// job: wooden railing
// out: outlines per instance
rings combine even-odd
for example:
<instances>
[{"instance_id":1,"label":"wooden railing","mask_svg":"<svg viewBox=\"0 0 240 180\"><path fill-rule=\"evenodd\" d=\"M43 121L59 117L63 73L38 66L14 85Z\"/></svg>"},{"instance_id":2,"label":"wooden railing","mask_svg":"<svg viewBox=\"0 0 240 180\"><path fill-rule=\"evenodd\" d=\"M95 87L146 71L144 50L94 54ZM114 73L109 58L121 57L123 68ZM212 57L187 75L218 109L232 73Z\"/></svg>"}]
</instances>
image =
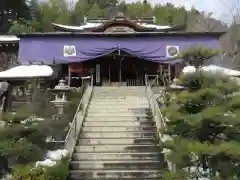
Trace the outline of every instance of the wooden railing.
<instances>
[{"instance_id":1,"label":"wooden railing","mask_svg":"<svg viewBox=\"0 0 240 180\"><path fill-rule=\"evenodd\" d=\"M136 79L127 79L126 82L126 86L143 86L144 84L142 80Z\"/></svg>"},{"instance_id":2,"label":"wooden railing","mask_svg":"<svg viewBox=\"0 0 240 180\"><path fill-rule=\"evenodd\" d=\"M150 84L151 87L156 87L157 85L157 87L161 86L166 87L169 83L169 82L165 75L158 75L160 74L152 75L147 75L146 73L145 78L145 85L146 83Z\"/></svg>"}]
</instances>

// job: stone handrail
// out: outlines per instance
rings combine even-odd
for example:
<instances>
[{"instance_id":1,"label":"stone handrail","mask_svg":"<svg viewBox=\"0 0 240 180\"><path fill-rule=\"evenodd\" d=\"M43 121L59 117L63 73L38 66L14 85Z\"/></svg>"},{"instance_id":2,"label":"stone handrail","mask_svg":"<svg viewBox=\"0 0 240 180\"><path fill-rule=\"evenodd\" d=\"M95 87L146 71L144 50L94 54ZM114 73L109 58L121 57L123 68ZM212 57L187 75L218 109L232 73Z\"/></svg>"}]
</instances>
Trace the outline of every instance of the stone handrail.
<instances>
[{"instance_id":1,"label":"stone handrail","mask_svg":"<svg viewBox=\"0 0 240 180\"><path fill-rule=\"evenodd\" d=\"M81 130L82 124L86 114L88 106L89 103L92 95L93 89L93 77L91 77L91 81L90 85L88 85L84 91L83 95L80 101L73 119L71 123L71 125L67 134L64 141L59 142L59 141L55 143L64 143L64 149L66 149L69 153L69 157L71 158L80 132Z\"/></svg>"},{"instance_id":2,"label":"stone handrail","mask_svg":"<svg viewBox=\"0 0 240 180\"><path fill-rule=\"evenodd\" d=\"M152 93L152 89L150 85L147 85L146 87L147 95L150 107L152 111L154 119L156 123L157 128L162 131L159 132L160 138L164 135L162 133L164 129L166 126L165 118L163 116L160 110L160 108L157 102L156 97L155 98L153 91Z\"/></svg>"},{"instance_id":3,"label":"stone handrail","mask_svg":"<svg viewBox=\"0 0 240 180\"><path fill-rule=\"evenodd\" d=\"M167 140L169 140L172 138L169 136L164 134L164 130L166 127L166 120L168 120L164 117L163 116L157 101L157 99L152 90L151 84L148 81L147 83L147 78L145 78L146 90L147 97L149 102L149 105L151 109L153 116L155 122L158 130L158 135L161 142L163 142ZM167 160L168 168L171 171L175 171L175 169L176 169L174 164Z\"/></svg>"}]
</instances>

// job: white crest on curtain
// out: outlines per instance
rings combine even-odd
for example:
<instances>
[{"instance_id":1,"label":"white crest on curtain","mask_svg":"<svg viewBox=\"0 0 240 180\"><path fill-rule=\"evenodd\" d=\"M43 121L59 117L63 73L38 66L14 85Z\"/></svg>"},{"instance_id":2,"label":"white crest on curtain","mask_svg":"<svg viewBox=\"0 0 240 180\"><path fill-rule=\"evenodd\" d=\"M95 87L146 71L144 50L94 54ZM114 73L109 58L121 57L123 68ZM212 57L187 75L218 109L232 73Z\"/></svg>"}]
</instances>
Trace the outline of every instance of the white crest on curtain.
<instances>
[{"instance_id":1,"label":"white crest on curtain","mask_svg":"<svg viewBox=\"0 0 240 180\"><path fill-rule=\"evenodd\" d=\"M76 47L73 45L69 46L64 46L64 57L69 57L76 56Z\"/></svg>"},{"instance_id":2,"label":"white crest on curtain","mask_svg":"<svg viewBox=\"0 0 240 180\"><path fill-rule=\"evenodd\" d=\"M177 57L179 54L179 46L169 45L167 46L166 47L166 57L170 58Z\"/></svg>"}]
</instances>

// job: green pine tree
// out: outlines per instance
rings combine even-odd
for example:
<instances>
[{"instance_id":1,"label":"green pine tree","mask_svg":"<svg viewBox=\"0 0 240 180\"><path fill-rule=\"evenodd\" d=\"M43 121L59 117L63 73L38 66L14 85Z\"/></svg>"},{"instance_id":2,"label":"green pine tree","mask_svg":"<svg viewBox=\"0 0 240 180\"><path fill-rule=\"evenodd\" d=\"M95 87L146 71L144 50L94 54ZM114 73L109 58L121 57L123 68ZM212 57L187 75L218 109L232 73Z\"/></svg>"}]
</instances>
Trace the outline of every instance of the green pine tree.
<instances>
[{"instance_id":1,"label":"green pine tree","mask_svg":"<svg viewBox=\"0 0 240 180\"><path fill-rule=\"evenodd\" d=\"M222 74L212 73L205 73L201 71L197 71L197 72L181 76L177 84L187 87L187 90L179 93L174 93L175 97L171 99L163 114L169 119L165 133L172 136L173 140L163 143L163 147L172 150L168 157L176 166L177 173L166 173L164 177L179 176L183 176L183 172L186 172L183 179L190 176L195 178L206 177L213 179L215 178L223 180L234 178L240 179L239 162L240 164L240 135L240 95L237 94L240 88L236 82L230 78ZM199 53L197 57L202 57L198 59L205 59L206 54ZM194 56L197 51L192 51ZM197 67L202 64L197 63Z\"/></svg>"}]
</instances>

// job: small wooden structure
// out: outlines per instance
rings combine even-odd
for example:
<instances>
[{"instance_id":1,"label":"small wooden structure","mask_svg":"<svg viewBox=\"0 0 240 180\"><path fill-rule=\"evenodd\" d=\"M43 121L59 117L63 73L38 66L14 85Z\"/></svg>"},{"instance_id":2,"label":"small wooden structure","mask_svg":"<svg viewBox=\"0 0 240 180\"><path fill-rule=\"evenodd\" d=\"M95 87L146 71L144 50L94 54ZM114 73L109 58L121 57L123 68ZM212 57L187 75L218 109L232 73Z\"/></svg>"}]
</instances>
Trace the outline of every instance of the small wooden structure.
<instances>
[{"instance_id":1,"label":"small wooden structure","mask_svg":"<svg viewBox=\"0 0 240 180\"><path fill-rule=\"evenodd\" d=\"M8 107L11 102L9 102L11 98L14 86L16 86L20 84L25 84L26 81L30 81L33 80L37 81L41 79L42 78L48 78L52 76L53 74L53 70L50 66L44 65L20 65L1 72L0 73L0 81L6 82L9 84L7 89L3 92L2 91L3 96L1 96L2 99L5 98L5 101L2 101L2 106L7 108L4 108L4 112ZM29 85L26 90L26 96L28 96L28 101L31 101L32 93L32 88L30 84Z\"/></svg>"}]
</instances>

